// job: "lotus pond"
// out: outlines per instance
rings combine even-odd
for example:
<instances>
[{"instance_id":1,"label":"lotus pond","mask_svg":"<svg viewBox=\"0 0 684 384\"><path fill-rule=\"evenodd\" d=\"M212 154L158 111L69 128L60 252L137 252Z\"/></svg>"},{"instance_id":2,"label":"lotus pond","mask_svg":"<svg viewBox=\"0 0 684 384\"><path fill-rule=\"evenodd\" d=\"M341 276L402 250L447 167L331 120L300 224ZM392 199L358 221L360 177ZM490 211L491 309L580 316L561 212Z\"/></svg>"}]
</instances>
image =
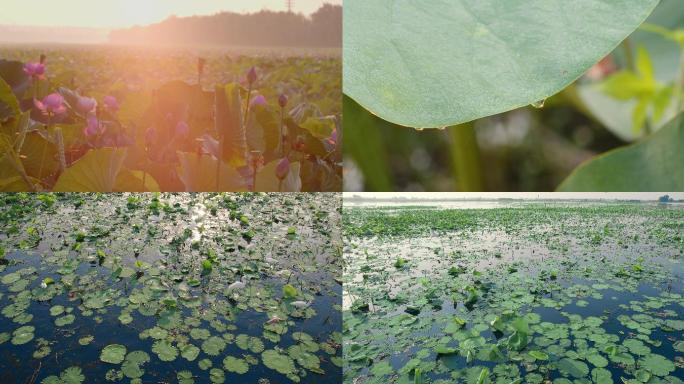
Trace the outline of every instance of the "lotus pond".
<instances>
[{"instance_id":1,"label":"lotus pond","mask_svg":"<svg viewBox=\"0 0 684 384\"><path fill-rule=\"evenodd\" d=\"M115 382L128 383L271 383L298 382L338 383L341 377L341 272L340 196L335 194L260 194L2 194L0 200L0 383L70 384Z\"/></svg>"},{"instance_id":2,"label":"lotus pond","mask_svg":"<svg viewBox=\"0 0 684 384\"><path fill-rule=\"evenodd\" d=\"M560 203L520 204L515 207L486 209L454 209L415 207L345 207L343 214L344 257L345 261L343 309L344 381L350 383L601 383L683 383L684 373L684 264L684 208L673 205L610 203Z\"/></svg>"},{"instance_id":3,"label":"lotus pond","mask_svg":"<svg viewBox=\"0 0 684 384\"><path fill-rule=\"evenodd\" d=\"M31 191L78 192L237 191L284 192L341 191L341 133L337 131L341 120L341 58L332 51L252 52L248 51L96 46L0 46L0 192Z\"/></svg>"}]
</instances>

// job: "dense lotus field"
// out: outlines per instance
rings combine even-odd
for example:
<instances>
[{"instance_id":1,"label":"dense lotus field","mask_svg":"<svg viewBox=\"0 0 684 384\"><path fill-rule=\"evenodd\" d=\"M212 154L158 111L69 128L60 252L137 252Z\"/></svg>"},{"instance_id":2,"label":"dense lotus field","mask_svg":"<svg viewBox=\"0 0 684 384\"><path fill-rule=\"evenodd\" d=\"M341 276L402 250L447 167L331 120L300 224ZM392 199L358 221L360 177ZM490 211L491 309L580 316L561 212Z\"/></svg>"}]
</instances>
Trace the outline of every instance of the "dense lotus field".
<instances>
[{"instance_id":1,"label":"dense lotus field","mask_svg":"<svg viewBox=\"0 0 684 384\"><path fill-rule=\"evenodd\" d=\"M0 49L0 191L76 191L80 192L141 191L341 191L341 59L333 52L249 52L155 48L40 46L7 46Z\"/></svg>"},{"instance_id":2,"label":"dense lotus field","mask_svg":"<svg viewBox=\"0 0 684 384\"><path fill-rule=\"evenodd\" d=\"M338 383L341 377L341 271L340 197L334 194L3 194L0 200L0 383L72 384L113 382L130 383Z\"/></svg>"},{"instance_id":3,"label":"dense lotus field","mask_svg":"<svg viewBox=\"0 0 684 384\"><path fill-rule=\"evenodd\" d=\"M577 205L553 203L545 205L524 205L513 208L475 209L409 208L346 208L343 215L345 247L344 299L343 303L344 381L348 383L551 383L555 384L584 383L683 383L684 374L684 207L671 205L588 203Z\"/></svg>"}]
</instances>

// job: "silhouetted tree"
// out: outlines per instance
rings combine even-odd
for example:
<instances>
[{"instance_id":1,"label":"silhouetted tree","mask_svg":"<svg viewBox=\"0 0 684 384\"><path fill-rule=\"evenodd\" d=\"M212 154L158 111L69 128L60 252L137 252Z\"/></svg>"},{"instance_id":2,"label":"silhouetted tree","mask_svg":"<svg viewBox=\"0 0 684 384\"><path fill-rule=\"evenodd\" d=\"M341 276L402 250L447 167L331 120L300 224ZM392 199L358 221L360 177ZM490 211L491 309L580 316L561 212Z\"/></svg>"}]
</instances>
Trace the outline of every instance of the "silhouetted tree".
<instances>
[{"instance_id":1,"label":"silhouetted tree","mask_svg":"<svg viewBox=\"0 0 684 384\"><path fill-rule=\"evenodd\" d=\"M342 38L342 6L325 4L309 17L304 15L285 12L261 11L256 13L244 14L225 12L207 16L180 17L172 16L162 22L146 26L140 26L112 31L109 36L110 42L130 44L143 43L192 45L193 44L244 46L324 47L340 47Z\"/></svg>"}]
</instances>

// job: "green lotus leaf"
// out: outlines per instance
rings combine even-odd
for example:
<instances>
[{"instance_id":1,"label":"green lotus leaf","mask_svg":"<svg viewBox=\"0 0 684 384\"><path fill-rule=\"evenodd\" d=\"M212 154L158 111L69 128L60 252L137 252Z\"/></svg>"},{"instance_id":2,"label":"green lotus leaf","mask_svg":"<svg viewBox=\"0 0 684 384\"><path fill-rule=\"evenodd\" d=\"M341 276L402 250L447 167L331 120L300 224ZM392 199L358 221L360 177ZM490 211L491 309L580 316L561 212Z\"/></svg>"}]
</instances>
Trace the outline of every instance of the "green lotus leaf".
<instances>
[{"instance_id":1,"label":"green lotus leaf","mask_svg":"<svg viewBox=\"0 0 684 384\"><path fill-rule=\"evenodd\" d=\"M562 358L558 363L558 369L562 372L575 378L581 378L586 377L589 373L589 368L586 363L576 360L568 358Z\"/></svg>"},{"instance_id":2,"label":"green lotus leaf","mask_svg":"<svg viewBox=\"0 0 684 384\"><path fill-rule=\"evenodd\" d=\"M216 176L217 160L211 156L192 153L179 152L178 155L180 163L180 167L178 171L179 176L185 186L187 192L217 191L216 187L217 180ZM223 191L241 191L246 190L242 176L232 167L222 161L219 170L218 190Z\"/></svg>"},{"instance_id":3,"label":"green lotus leaf","mask_svg":"<svg viewBox=\"0 0 684 384\"><path fill-rule=\"evenodd\" d=\"M587 361L596 367L601 368L606 367L608 364L608 360L602 356L597 352L596 353L592 353L587 355L586 358Z\"/></svg>"},{"instance_id":4,"label":"green lotus leaf","mask_svg":"<svg viewBox=\"0 0 684 384\"><path fill-rule=\"evenodd\" d=\"M155 339L165 339L168 335L168 331L164 329L158 327L154 327L148 330L148 332L149 336Z\"/></svg>"},{"instance_id":5,"label":"green lotus leaf","mask_svg":"<svg viewBox=\"0 0 684 384\"><path fill-rule=\"evenodd\" d=\"M533 350L534 351L529 351L528 354L533 357L537 360L548 360L549 358L548 354L545 353L541 351Z\"/></svg>"},{"instance_id":6,"label":"green lotus leaf","mask_svg":"<svg viewBox=\"0 0 684 384\"><path fill-rule=\"evenodd\" d=\"M215 336L211 336L202 343L201 347L204 352L211 356L216 356L220 354L224 350L226 346L226 342L222 338Z\"/></svg>"},{"instance_id":7,"label":"green lotus leaf","mask_svg":"<svg viewBox=\"0 0 684 384\"><path fill-rule=\"evenodd\" d=\"M213 364L211 360L207 359L203 359L198 362L199 369L206 370L212 367Z\"/></svg>"},{"instance_id":8,"label":"green lotus leaf","mask_svg":"<svg viewBox=\"0 0 684 384\"><path fill-rule=\"evenodd\" d=\"M679 352L684 352L684 341L680 341L682 340L675 342L673 345L673 349Z\"/></svg>"},{"instance_id":9,"label":"green lotus leaf","mask_svg":"<svg viewBox=\"0 0 684 384\"><path fill-rule=\"evenodd\" d=\"M280 353L275 350L270 349L265 351L261 354L264 365L269 368L275 370L280 373L286 375L294 373L296 368L295 369L294 361L288 356Z\"/></svg>"},{"instance_id":10,"label":"green lotus leaf","mask_svg":"<svg viewBox=\"0 0 684 384\"><path fill-rule=\"evenodd\" d=\"M178 349L166 340L157 340L152 347L152 351L157 354L160 360L168 362L173 361L177 358L178 354Z\"/></svg>"},{"instance_id":11,"label":"green lotus leaf","mask_svg":"<svg viewBox=\"0 0 684 384\"><path fill-rule=\"evenodd\" d=\"M324 372L320 367L320 359L315 355L309 352L304 348L300 345L293 345L288 348L288 355L298 363L301 366L311 371L316 373L323 374Z\"/></svg>"},{"instance_id":12,"label":"green lotus leaf","mask_svg":"<svg viewBox=\"0 0 684 384\"><path fill-rule=\"evenodd\" d=\"M142 377L144 375L144 371L140 365L136 363L129 360L125 360L121 367L121 372L127 377L133 379Z\"/></svg>"},{"instance_id":13,"label":"green lotus leaf","mask_svg":"<svg viewBox=\"0 0 684 384\"><path fill-rule=\"evenodd\" d=\"M60 375L61 384L80 384L85 381L85 377L82 373L82 369L79 367L73 366L64 370Z\"/></svg>"},{"instance_id":14,"label":"green lotus leaf","mask_svg":"<svg viewBox=\"0 0 684 384\"><path fill-rule=\"evenodd\" d=\"M670 360L663 356L658 354L651 354L644 357L640 362L640 366L657 376L666 376L675 370L676 368L675 364Z\"/></svg>"},{"instance_id":15,"label":"green lotus leaf","mask_svg":"<svg viewBox=\"0 0 684 384\"><path fill-rule=\"evenodd\" d=\"M190 330L190 335L193 339L204 340L211 336L211 334L207 329L199 328L194 328Z\"/></svg>"},{"instance_id":16,"label":"green lotus leaf","mask_svg":"<svg viewBox=\"0 0 684 384\"><path fill-rule=\"evenodd\" d=\"M215 384L223 384L225 381L225 375L224 371L218 368L212 368L209 373L209 377L211 382Z\"/></svg>"},{"instance_id":17,"label":"green lotus leaf","mask_svg":"<svg viewBox=\"0 0 684 384\"><path fill-rule=\"evenodd\" d=\"M122 345L118 344L110 344L104 348L101 352L100 356L100 360L103 362L113 364L119 364L123 361L126 354L126 347Z\"/></svg>"},{"instance_id":18,"label":"green lotus leaf","mask_svg":"<svg viewBox=\"0 0 684 384\"><path fill-rule=\"evenodd\" d=\"M21 278L21 274L17 271L18 272L9 273L3 276L0 280L3 284L9 285L14 283L20 279Z\"/></svg>"},{"instance_id":19,"label":"green lotus leaf","mask_svg":"<svg viewBox=\"0 0 684 384\"><path fill-rule=\"evenodd\" d=\"M45 378L41 381L41 384L63 384L61 380L58 376L52 375Z\"/></svg>"},{"instance_id":20,"label":"green lotus leaf","mask_svg":"<svg viewBox=\"0 0 684 384\"><path fill-rule=\"evenodd\" d=\"M177 377L178 381L179 384L194 384L194 378L193 373L187 370L182 370L177 373Z\"/></svg>"},{"instance_id":21,"label":"green lotus leaf","mask_svg":"<svg viewBox=\"0 0 684 384\"><path fill-rule=\"evenodd\" d=\"M118 319L123 325L130 324L133 320L133 318L130 313L126 312L122 312L118 317Z\"/></svg>"},{"instance_id":22,"label":"green lotus leaf","mask_svg":"<svg viewBox=\"0 0 684 384\"><path fill-rule=\"evenodd\" d=\"M50 308L50 315L53 316L58 316L64 313L64 307L60 305L56 305Z\"/></svg>"},{"instance_id":23,"label":"green lotus leaf","mask_svg":"<svg viewBox=\"0 0 684 384\"><path fill-rule=\"evenodd\" d=\"M51 349L49 346L45 345L43 346L42 346L33 353L33 357L37 359L41 359L47 356L51 353Z\"/></svg>"},{"instance_id":24,"label":"green lotus leaf","mask_svg":"<svg viewBox=\"0 0 684 384\"><path fill-rule=\"evenodd\" d=\"M187 360L190 361L194 361L200 353L200 349L194 345L190 344L188 344L181 347L181 356Z\"/></svg>"},{"instance_id":25,"label":"green lotus leaf","mask_svg":"<svg viewBox=\"0 0 684 384\"><path fill-rule=\"evenodd\" d=\"M126 149L119 149L105 148L90 151L85 155L74 163L62 173L53 188L53 191L70 192L112 192L119 172L126 156Z\"/></svg>"},{"instance_id":26,"label":"green lotus leaf","mask_svg":"<svg viewBox=\"0 0 684 384\"><path fill-rule=\"evenodd\" d=\"M626 339L622 344L629 349L631 353L636 355L643 356L649 355L651 351L649 347L644 344L641 340L635 339Z\"/></svg>"},{"instance_id":27,"label":"green lotus leaf","mask_svg":"<svg viewBox=\"0 0 684 384\"><path fill-rule=\"evenodd\" d=\"M624 0L612 2L597 2L593 0L577 0L570 3L560 0L479 0L436 1L430 3L388 0L363 1L353 0L344 4L344 63L343 68L344 92L368 110L386 120L397 124L421 128L450 126L532 104L558 93L613 50L643 22L658 4L658 0Z\"/></svg>"},{"instance_id":28,"label":"green lotus leaf","mask_svg":"<svg viewBox=\"0 0 684 384\"><path fill-rule=\"evenodd\" d=\"M240 374L245 374L249 370L249 366L245 360L236 358L232 356L227 356L223 361L223 365L226 371L237 373Z\"/></svg>"},{"instance_id":29,"label":"green lotus leaf","mask_svg":"<svg viewBox=\"0 0 684 384\"><path fill-rule=\"evenodd\" d=\"M27 343L34 338L35 327L31 326L23 326L16 329L13 333L13 337L11 341L13 345L22 345Z\"/></svg>"},{"instance_id":30,"label":"green lotus leaf","mask_svg":"<svg viewBox=\"0 0 684 384\"><path fill-rule=\"evenodd\" d=\"M660 130L638 143L610 151L590 160L576 168L563 182L557 189L563 192L596 191L645 191L684 190L684 169L678 165L684 162L684 152L680 147L684 140L684 112L668 123Z\"/></svg>"},{"instance_id":31,"label":"green lotus leaf","mask_svg":"<svg viewBox=\"0 0 684 384\"><path fill-rule=\"evenodd\" d=\"M75 317L72 313L67 315L63 316L56 319L55 320L54 322L56 326L60 327L74 323Z\"/></svg>"},{"instance_id":32,"label":"green lotus leaf","mask_svg":"<svg viewBox=\"0 0 684 384\"><path fill-rule=\"evenodd\" d=\"M150 357L148 353L147 352L138 350L139 351L133 351L128 353L126 356L125 360L140 365L144 364L150 361Z\"/></svg>"}]
</instances>

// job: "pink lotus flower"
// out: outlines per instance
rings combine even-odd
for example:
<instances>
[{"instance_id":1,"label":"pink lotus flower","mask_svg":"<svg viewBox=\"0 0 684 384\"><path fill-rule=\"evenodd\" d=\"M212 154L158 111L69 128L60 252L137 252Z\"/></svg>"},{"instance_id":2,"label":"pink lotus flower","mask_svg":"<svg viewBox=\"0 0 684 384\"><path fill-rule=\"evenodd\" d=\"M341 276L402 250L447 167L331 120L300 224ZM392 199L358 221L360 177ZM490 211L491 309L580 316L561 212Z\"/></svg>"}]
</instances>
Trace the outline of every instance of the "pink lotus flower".
<instances>
[{"instance_id":1,"label":"pink lotus flower","mask_svg":"<svg viewBox=\"0 0 684 384\"><path fill-rule=\"evenodd\" d=\"M117 100L114 96L105 96L103 100L105 106L109 111L113 112L117 112L120 108L119 104Z\"/></svg>"},{"instance_id":2,"label":"pink lotus flower","mask_svg":"<svg viewBox=\"0 0 684 384\"><path fill-rule=\"evenodd\" d=\"M254 107L256 105L260 105L264 106L268 104L267 103L266 98L262 95L257 95L251 100L250 105L252 107Z\"/></svg>"},{"instance_id":3,"label":"pink lotus flower","mask_svg":"<svg viewBox=\"0 0 684 384\"><path fill-rule=\"evenodd\" d=\"M256 82L257 78L258 78L255 67L251 67L247 74L247 80L250 85Z\"/></svg>"},{"instance_id":4,"label":"pink lotus flower","mask_svg":"<svg viewBox=\"0 0 684 384\"><path fill-rule=\"evenodd\" d=\"M23 71L28 75L34 78L43 79L45 78L44 73L45 75L45 65L42 63L29 62L24 65Z\"/></svg>"},{"instance_id":5,"label":"pink lotus flower","mask_svg":"<svg viewBox=\"0 0 684 384\"><path fill-rule=\"evenodd\" d=\"M186 136L190 133L190 128L186 122L182 121L181 121L177 123L176 128L176 134L182 137Z\"/></svg>"},{"instance_id":6,"label":"pink lotus flower","mask_svg":"<svg viewBox=\"0 0 684 384\"><path fill-rule=\"evenodd\" d=\"M91 112L93 112L97 105L97 101L93 98L85 97L79 97L76 107L76 108L79 112L83 114L87 114Z\"/></svg>"},{"instance_id":7,"label":"pink lotus flower","mask_svg":"<svg viewBox=\"0 0 684 384\"><path fill-rule=\"evenodd\" d=\"M66 112L67 108L64 104L64 98L58 93L53 93L45 97L42 101L34 99L34 104L43 114L48 115L59 115Z\"/></svg>"},{"instance_id":8,"label":"pink lotus flower","mask_svg":"<svg viewBox=\"0 0 684 384\"><path fill-rule=\"evenodd\" d=\"M276 175L278 179L282 180L288 175L290 168L290 162L288 158L289 157L285 157L277 164L276 171Z\"/></svg>"},{"instance_id":9,"label":"pink lotus flower","mask_svg":"<svg viewBox=\"0 0 684 384\"><path fill-rule=\"evenodd\" d=\"M288 98L285 94L281 94L278 99L278 103L281 108L285 108L287 106L288 102Z\"/></svg>"},{"instance_id":10,"label":"pink lotus flower","mask_svg":"<svg viewBox=\"0 0 684 384\"><path fill-rule=\"evenodd\" d=\"M87 124L83 132L86 137L88 137L96 135L101 132L100 131L99 122L97 118L94 114L89 114L87 118Z\"/></svg>"}]
</instances>

